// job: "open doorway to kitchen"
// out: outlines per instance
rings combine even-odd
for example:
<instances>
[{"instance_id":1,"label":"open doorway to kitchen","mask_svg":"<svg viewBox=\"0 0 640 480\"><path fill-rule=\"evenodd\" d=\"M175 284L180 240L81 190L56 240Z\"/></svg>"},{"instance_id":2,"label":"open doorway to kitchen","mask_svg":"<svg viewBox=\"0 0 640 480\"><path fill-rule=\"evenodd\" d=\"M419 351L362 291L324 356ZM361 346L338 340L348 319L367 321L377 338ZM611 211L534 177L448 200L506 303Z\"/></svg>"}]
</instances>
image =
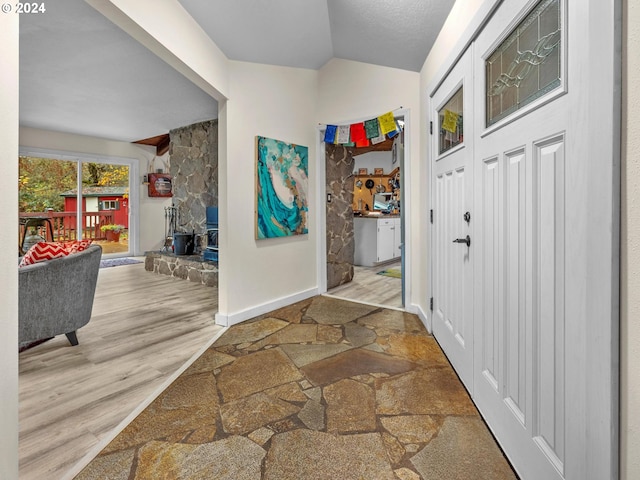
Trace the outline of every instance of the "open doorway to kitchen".
<instances>
[{"instance_id":1,"label":"open doorway to kitchen","mask_svg":"<svg viewBox=\"0 0 640 480\"><path fill-rule=\"evenodd\" d=\"M404 127L403 117L395 119L401 128L400 134L383 142L362 148L325 144L327 207L326 211L327 271L327 294L340 298L397 308L404 308L404 240L403 203Z\"/></svg>"}]
</instances>

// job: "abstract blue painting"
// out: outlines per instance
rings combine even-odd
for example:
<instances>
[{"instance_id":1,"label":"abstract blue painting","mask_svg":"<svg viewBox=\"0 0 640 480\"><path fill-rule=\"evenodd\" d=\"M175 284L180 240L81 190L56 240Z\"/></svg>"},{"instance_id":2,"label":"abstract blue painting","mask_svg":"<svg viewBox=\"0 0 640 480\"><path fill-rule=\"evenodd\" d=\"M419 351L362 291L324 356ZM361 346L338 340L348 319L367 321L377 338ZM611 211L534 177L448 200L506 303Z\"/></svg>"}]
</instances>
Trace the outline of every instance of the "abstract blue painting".
<instances>
[{"instance_id":1,"label":"abstract blue painting","mask_svg":"<svg viewBox=\"0 0 640 480\"><path fill-rule=\"evenodd\" d=\"M308 147L288 143L264 137L256 136L257 155L256 208L256 239L283 237L308 233Z\"/></svg>"}]
</instances>

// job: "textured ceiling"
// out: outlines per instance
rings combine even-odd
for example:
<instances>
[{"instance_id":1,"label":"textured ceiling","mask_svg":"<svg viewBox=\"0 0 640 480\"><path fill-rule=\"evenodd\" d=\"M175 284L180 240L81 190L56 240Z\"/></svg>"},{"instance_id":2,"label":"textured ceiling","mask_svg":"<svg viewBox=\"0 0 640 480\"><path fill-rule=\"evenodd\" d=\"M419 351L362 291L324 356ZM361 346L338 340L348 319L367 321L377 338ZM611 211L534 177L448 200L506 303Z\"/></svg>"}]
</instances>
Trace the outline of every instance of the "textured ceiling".
<instances>
[{"instance_id":1,"label":"textured ceiling","mask_svg":"<svg viewBox=\"0 0 640 480\"><path fill-rule=\"evenodd\" d=\"M222 1L180 0L181 4L225 54L230 59L256 63L316 69L320 67L333 57L332 40L330 35L329 18L326 0L244 0Z\"/></svg>"},{"instance_id":2,"label":"textured ceiling","mask_svg":"<svg viewBox=\"0 0 640 480\"><path fill-rule=\"evenodd\" d=\"M453 0L328 0L332 42L334 46L334 57L414 71L420 71L435 40L455 1Z\"/></svg>"},{"instance_id":3,"label":"textured ceiling","mask_svg":"<svg viewBox=\"0 0 640 480\"><path fill-rule=\"evenodd\" d=\"M259 63L315 69L319 69L331 58L339 58L414 71L421 69L434 41L453 5L455 0L245 0L225 1L179 0L185 9L199 22L203 29L230 59Z\"/></svg>"},{"instance_id":4,"label":"textured ceiling","mask_svg":"<svg viewBox=\"0 0 640 480\"><path fill-rule=\"evenodd\" d=\"M82 0L54 0L44 14L20 16L20 124L25 126L126 141L132 141L167 133L170 129L217 117L217 105L214 100L141 45ZM416 71L420 69L455 0L179 0L183 6L227 56L233 60L314 69L320 69L330 58L339 58Z\"/></svg>"}]
</instances>

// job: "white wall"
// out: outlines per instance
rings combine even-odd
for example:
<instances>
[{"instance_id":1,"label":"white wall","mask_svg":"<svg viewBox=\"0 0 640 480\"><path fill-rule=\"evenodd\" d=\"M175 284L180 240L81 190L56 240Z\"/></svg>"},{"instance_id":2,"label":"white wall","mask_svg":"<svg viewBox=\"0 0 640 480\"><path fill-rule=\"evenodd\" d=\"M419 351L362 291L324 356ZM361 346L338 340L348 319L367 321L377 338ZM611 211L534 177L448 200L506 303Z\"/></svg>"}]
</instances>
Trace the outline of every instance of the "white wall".
<instances>
[{"instance_id":1,"label":"white wall","mask_svg":"<svg viewBox=\"0 0 640 480\"><path fill-rule=\"evenodd\" d=\"M640 478L640 387L640 214L640 131L637 127L640 123L640 2L625 0L624 34L623 61L626 65L623 70L623 113L621 222L621 319L620 338L621 346L621 480L630 480Z\"/></svg>"},{"instance_id":2,"label":"white wall","mask_svg":"<svg viewBox=\"0 0 640 480\"><path fill-rule=\"evenodd\" d=\"M221 272L219 294L220 314L217 318L220 323L237 323L284 301L316 294L316 261L317 209L324 207L316 202L315 96L318 76L316 71L230 61L230 98L222 109L220 118L226 125L219 130L220 148L226 147L226 164L219 169L220 179L220 264ZM256 152L255 139L257 135L264 136L309 147L309 234L286 238L255 240L255 172Z\"/></svg>"},{"instance_id":3,"label":"white wall","mask_svg":"<svg viewBox=\"0 0 640 480\"><path fill-rule=\"evenodd\" d=\"M18 237L18 119L19 115L18 100L19 96L18 89L18 16L2 14L0 18L0 63L2 67L0 78L0 157L4 179L3 186L0 190L0 225L0 242L5 248L0 249L0 265L2 269L2 279L0 291L0 362L3 371L0 377L0 478L18 479L18 356L17 352L18 338L18 287L16 245Z\"/></svg>"},{"instance_id":4,"label":"white wall","mask_svg":"<svg viewBox=\"0 0 640 480\"><path fill-rule=\"evenodd\" d=\"M318 117L320 122L338 124L356 120L362 118L366 119L401 108L418 108L418 88L419 74L409 71L340 59L332 59L320 69L318 96Z\"/></svg>"},{"instance_id":5,"label":"white wall","mask_svg":"<svg viewBox=\"0 0 640 480\"><path fill-rule=\"evenodd\" d=\"M386 151L384 152L369 152L364 154L358 155L354 157L355 165L355 172L360 168L367 168L370 173L373 173L374 168L383 168L384 173L389 173L399 165L398 163L392 164L392 151Z\"/></svg>"},{"instance_id":6,"label":"white wall","mask_svg":"<svg viewBox=\"0 0 640 480\"><path fill-rule=\"evenodd\" d=\"M138 228L139 236L138 253L142 254L148 251L156 251L161 249L164 245L164 241L166 234L165 215L164 208L172 205L172 198L152 197L148 197L148 185L141 185L141 180L139 180L140 189L139 196L140 201L139 205ZM148 148L140 148L141 146L133 146L136 150L140 162L139 175L141 176L150 172L154 172L159 168L163 168L165 173L169 173L170 157L168 152L161 156L155 157L155 147Z\"/></svg>"},{"instance_id":7,"label":"white wall","mask_svg":"<svg viewBox=\"0 0 640 480\"><path fill-rule=\"evenodd\" d=\"M20 146L67 152L80 153L108 157L119 157L131 159L138 163L138 174L134 179L134 186L138 188L139 199L138 212L132 217L132 221L137 227L137 239L131 247L135 254L140 255L147 251L162 249L165 234L164 213L164 207L171 205L171 198L149 198L146 185L142 185L140 176L147 172L155 152L154 147L71 134L22 127L20 131ZM168 161L168 154L155 160L155 168L164 168L164 164Z\"/></svg>"},{"instance_id":8,"label":"white wall","mask_svg":"<svg viewBox=\"0 0 640 480\"><path fill-rule=\"evenodd\" d=\"M408 308L425 303L426 299L420 297L420 291L415 289L415 285L420 283L420 276L427 274L414 267L423 253L424 237L420 237L416 226L425 221L426 205L421 192L422 186L419 174L421 167L420 132L423 127L420 109L419 73L339 59L332 59L320 70L318 94L318 114L317 121L321 124L341 124L371 118L402 107L409 110L410 121L405 132L405 157L410 159L410 164L405 166L406 177L402 181L410 185L411 197L406 199L404 211L409 213L407 219L409 235L406 245L407 270L411 278L412 291L407 291L406 304Z\"/></svg>"},{"instance_id":9,"label":"white wall","mask_svg":"<svg viewBox=\"0 0 640 480\"><path fill-rule=\"evenodd\" d=\"M491 4L496 3L495 0L456 0L449 15L446 20L421 70L421 81L423 91L444 66L450 65L450 58L451 52L459 48L459 44L461 35L473 21L476 14L481 10L489 8Z\"/></svg>"}]
</instances>

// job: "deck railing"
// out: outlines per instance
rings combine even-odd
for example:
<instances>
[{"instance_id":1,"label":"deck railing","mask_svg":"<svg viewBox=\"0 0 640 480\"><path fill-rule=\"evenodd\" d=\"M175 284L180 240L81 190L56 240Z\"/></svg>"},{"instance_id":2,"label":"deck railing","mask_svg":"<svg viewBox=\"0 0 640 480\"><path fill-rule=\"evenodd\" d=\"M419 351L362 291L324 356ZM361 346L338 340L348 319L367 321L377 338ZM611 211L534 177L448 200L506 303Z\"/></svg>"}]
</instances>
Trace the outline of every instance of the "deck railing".
<instances>
[{"instance_id":1,"label":"deck railing","mask_svg":"<svg viewBox=\"0 0 640 480\"><path fill-rule=\"evenodd\" d=\"M49 211L45 212L19 212L20 222L20 238L24 238L25 233L26 219L33 218L39 218L48 219L51 223L53 231L54 241L63 241L74 240L78 238L77 231L77 216L76 212L60 212ZM82 217L82 238L86 239L101 240L106 239L105 233L99 229L103 225L114 223L114 212L102 211L104 212L83 212ZM36 234L46 239L49 239L49 234L45 226L29 227L36 229Z\"/></svg>"}]
</instances>

